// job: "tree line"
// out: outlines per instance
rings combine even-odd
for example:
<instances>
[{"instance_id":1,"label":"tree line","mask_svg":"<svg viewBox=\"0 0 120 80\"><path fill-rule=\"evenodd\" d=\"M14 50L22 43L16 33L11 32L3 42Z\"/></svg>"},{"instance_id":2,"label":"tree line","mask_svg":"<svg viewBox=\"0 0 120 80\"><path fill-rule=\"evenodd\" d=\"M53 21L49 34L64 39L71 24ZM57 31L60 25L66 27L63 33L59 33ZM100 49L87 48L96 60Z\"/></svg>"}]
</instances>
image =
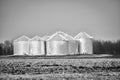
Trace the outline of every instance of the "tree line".
<instances>
[{"instance_id":1,"label":"tree line","mask_svg":"<svg viewBox=\"0 0 120 80\"><path fill-rule=\"evenodd\" d=\"M93 40L93 53L96 54L111 54L116 55L120 54L120 40L114 41L115 42L109 41L103 41L97 40Z\"/></svg>"},{"instance_id":2,"label":"tree line","mask_svg":"<svg viewBox=\"0 0 120 80\"><path fill-rule=\"evenodd\" d=\"M13 41L7 40L2 43L0 43L0 55L13 55L14 51L13 50Z\"/></svg>"},{"instance_id":3,"label":"tree line","mask_svg":"<svg viewBox=\"0 0 120 80\"><path fill-rule=\"evenodd\" d=\"M103 41L97 40L93 40L93 54L111 54L115 55L120 54L120 40L114 41L116 42L108 41ZM13 41L7 40L5 41L3 42L5 43L0 43L0 55L13 55L14 53L14 47L13 49L14 45L13 47Z\"/></svg>"}]
</instances>

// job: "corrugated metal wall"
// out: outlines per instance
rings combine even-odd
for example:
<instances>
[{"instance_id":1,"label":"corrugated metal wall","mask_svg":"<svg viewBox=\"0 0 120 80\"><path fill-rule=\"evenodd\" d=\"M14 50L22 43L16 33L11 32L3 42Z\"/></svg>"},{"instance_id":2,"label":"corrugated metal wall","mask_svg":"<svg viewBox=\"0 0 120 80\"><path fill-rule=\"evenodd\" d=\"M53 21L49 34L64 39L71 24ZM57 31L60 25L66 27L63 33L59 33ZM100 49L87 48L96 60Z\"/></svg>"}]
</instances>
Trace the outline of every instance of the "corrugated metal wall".
<instances>
[{"instance_id":1,"label":"corrugated metal wall","mask_svg":"<svg viewBox=\"0 0 120 80\"><path fill-rule=\"evenodd\" d=\"M45 55L45 52L44 49L45 51L44 47L45 49L44 42L45 41L39 40L31 40L29 41L30 53L32 55Z\"/></svg>"},{"instance_id":2,"label":"corrugated metal wall","mask_svg":"<svg viewBox=\"0 0 120 80\"><path fill-rule=\"evenodd\" d=\"M14 43L14 55L27 55L29 52L29 45L28 41L17 41L15 42Z\"/></svg>"},{"instance_id":3,"label":"corrugated metal wall","mask_svg":"<svg viewBox=\"0 0 120 80\"><path fill-rule=\"evenodd\" d=\"M80 48L80 53L83 54L92 54L93 52L92 40L88 38L81 38L80 41L80 43L79 43L81 47Z\"/></svg>"},{"instance_id":4,"label":"corrugated metal wall","mask_svg":"<svg viewBox=\"0 0 120 80\"><path fill-rule=\"evenodd\" d=\"M68 50L69 46L68 48L69 44L68 46L68 41L49 41L45 42L47 43L47 55L68 55L69 53L69 48Z\"/></svg>"},{"instance_id":5,"label":"corrugated metal wall","mask_svg":"<svg viewBox=\"0 0 120 80\"><path fill-rule=\"evenodd\" d=\"M74 40L68 40L69 44L68 42L69 46L69 54L71 55L78 54L78 42Z\"/></svg>"}]
</instances>

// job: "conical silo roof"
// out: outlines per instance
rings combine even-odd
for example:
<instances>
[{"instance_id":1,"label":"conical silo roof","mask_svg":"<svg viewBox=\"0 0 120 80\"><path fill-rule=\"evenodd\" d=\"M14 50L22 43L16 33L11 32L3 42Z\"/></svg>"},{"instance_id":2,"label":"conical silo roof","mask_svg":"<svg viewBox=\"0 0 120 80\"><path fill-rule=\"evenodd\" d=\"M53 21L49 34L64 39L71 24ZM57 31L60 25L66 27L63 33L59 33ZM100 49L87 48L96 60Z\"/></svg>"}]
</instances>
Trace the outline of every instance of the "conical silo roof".
<instances>
[{"instance_id":1,"label":"conical silo roof","mask_svg":"<svg viewBox=\"0 0 120 80\"><path fill-rule=\"evenodd\" d=\"M63 31L58 31L57 33L63 36L67 39L69 40L73 40L74 38L66 33L62 32Z\"/></svg>"},{"instance_id":2,"label":"conical silo roof","mask_svg":"<svg viewBox=\"0 0 120 80\"><path fill-rule=\"evenodd\" d=\"M93 38L93 37L89 35L85 32L80 32L79 34L74 37L74 39L87 38Z\"/></svg>"},{"instance_id":3,"label":"conical silo roof","mask_svg":"<svg viewBox=\"0 0 120 80\"><path fill-rule=\"evenodd\" d=\"M28 41L30 38L24 35L18 38L19 39L14 40L15 42L18 41Z\"/></svg>"},{"instance_id":4,"label":"conical silo roof","mask_svg":"<svg viewBox=\"0 0 120 80\"><path fill-rule=\"evenodd\" d=\"M56 41L63 40L69 40L63 36L63 35L58 32L57 32L55 33L47 39L47 41L52 40L58 40Z\"/></svg>"},{"instance_id":5,"label":"conical silo roof","mask_svg":"<svg viewBox=\"0 0 120 80\"><path fill-rule=\"evenodd\" d=\"M37 35L37 36L34 37L30 40L33 41L37 41L44 40L42 38Z\"/></svg>"}]
</instances>

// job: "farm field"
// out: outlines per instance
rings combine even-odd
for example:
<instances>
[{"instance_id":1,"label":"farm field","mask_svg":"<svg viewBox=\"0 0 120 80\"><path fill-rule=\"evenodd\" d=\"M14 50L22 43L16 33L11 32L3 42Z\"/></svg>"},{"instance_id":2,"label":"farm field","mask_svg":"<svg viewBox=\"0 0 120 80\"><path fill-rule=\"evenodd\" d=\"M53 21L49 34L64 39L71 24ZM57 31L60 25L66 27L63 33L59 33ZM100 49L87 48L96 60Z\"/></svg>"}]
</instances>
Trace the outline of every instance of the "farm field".
<instances>
[{"instance_id":1,"label":"farm field","mask_svg":"<svg viewBox=\"0 0 120 80\"><path fill-rule=\"evenodd\" d=\"M51 56L44 58L46 57L34 56L14 56L0 57L0 80L120 80L120 58L115 58L107 55L102 55L98 57L97 56L96 54L93 58L93 56L90 57L90 55L86 56L82 55L84 56L72 56L74 57L68 56L64 57L62 56L58 58L54 56L50 57Z\"/></svg>"}]
</instances>

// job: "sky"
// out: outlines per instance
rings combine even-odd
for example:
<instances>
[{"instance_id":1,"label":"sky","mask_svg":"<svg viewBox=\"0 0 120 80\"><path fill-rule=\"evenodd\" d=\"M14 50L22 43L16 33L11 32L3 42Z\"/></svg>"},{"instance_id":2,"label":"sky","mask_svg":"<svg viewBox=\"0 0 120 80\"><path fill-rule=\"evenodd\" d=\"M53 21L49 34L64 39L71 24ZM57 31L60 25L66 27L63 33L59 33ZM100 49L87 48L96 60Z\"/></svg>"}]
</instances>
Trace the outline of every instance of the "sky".
<instances>
[{"instance_id":1,"label":"sky","mask_svg":"<svg viewBox=\"0 0 120 80\"><path fill-rule=\"evenodd\" d=\"M25 35L31 38L35 36L35 35L39 35L41 37L46 35L50 35L56 32L57 31L61 31L65 32L74 37L76 35L80 32L85 32L92 36L96 39L107 40L116 40L120 39L120 0L0 0L0 42L2 42L6 40L13 40L20 36Z\"/></svg>"}]
</instances>

